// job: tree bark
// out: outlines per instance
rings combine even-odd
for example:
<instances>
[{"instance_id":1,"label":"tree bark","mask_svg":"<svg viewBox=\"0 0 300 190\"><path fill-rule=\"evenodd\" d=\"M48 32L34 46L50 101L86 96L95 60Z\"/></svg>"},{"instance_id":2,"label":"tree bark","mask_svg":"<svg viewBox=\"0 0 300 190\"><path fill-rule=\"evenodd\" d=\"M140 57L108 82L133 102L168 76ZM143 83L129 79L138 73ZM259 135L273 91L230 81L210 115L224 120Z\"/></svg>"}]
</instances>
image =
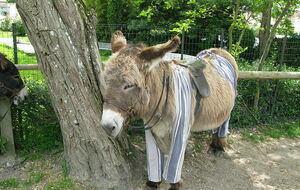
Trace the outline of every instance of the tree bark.
<instances>
[{"instance_id":1,"label":"tree bark","mask_svg":"<svg viewBox=\"0 0 300 190\"><path fill-rule=\"evenodd\" d=\"M258 64L258 69L256 70L260 71L262 70L264 62L265 62L269 53L270 48L274 38L275 37L277 28L281 22L283 18L284 17L291 6L291 1L288 1L283 9L281 13L278 17L275 23L271 28L270 32L264 46L261 57ZM254 99L254 104L253 106L255 111L258 111L258 107L260 94L260 82L258 81L256 81L256 91Z\"/></svg>"},{"instance_id":2,"label":"tree bark","mask_svg":"<svg viewBox=\"0 0 300 190\"><path fill-rule=\"evenodd\" d=\"M130 167L127 161L121 156L122 148L112 139L107 136L100 125L102 105L101 89L103 88L103 81L101 77L102 71L102 67L95 32L93 15L89 15L85 12L85 8L80 0L16 0L17 8L25 26L26 31L31 42L34 47L42 71L47 81L53 105L60 121L61 128L63 136L65 156L69 164L70 172L70 177L76 180L88 182L92 185L96 185L100 189L114 188L121 189L132 189Z\"/></svg>"},{"instance_id":3,"label":"tree bark","mask_svg":"<svg viewBox=\"0 0 300 190\"><path fill-rule=\"evenodd\" d=\"M233 19L232 23L229 28L228 31L228 39L229 37L228 45L228 51L230 52L232 51L233 37L233 31L236 26L235 27L237 20L238 16L240 7L240 0L235 0L235 6L233 10Z\"/></svg>"},{"instance_id":4,"label":"tree bark","mask_svg":"<svg viewBox=\"0 0 300 190\"><path fill-rule=\"evenodd\" d=\"M265 45L270 33L271 25L272 12L273 2L270 0L266 0L264 4L265 11L262 12L261 24L260 28L264 29L259 31L259 50L261 56L265 47Z\"/></svg>"}]
</instances>

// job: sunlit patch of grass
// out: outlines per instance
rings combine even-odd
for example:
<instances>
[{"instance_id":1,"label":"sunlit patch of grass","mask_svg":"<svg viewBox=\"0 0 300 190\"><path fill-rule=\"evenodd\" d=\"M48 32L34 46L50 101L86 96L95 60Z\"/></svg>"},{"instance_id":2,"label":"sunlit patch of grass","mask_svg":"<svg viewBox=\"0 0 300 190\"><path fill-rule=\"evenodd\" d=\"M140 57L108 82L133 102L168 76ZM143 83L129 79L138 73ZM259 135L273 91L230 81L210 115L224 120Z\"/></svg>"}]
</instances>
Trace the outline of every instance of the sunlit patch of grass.
<instances>
[{"instance_id":1,"label":"sunlit patch of grass","mask_svg":"<svg viewBox=\"0 0 300 190\"><path fill-rule=\"evenodd\" d=\"M54 181L52 182L45 186L44 190L75 190L77 189L74 184L72 180L68 178L65 178L60 180Z\"/></svg>"},{"instance_id":2,"label":"sunlit patch of grass","mask_svg":"<svg viewBox=\"0 0 300 190\"><path fill-rule=\"evenodd\" d=\"M0 181L0 187L4 189L9 188L17 188L20 184L20 180L17 178L9 178L7 179L6 179L2 181Z\"/></svg>"},{"instance_id":3,"label":"sunlit patch of grass","mask_svg":"<svg viewBox=\"0 0 300 190\"><path fill-rule=\"evenodd\" d=\"M277 139L282 138L300 138L300 121L294 121L296 122L284 123L278 123L265 126L259 127L254 130L246 130L246 131L242 133L242 139L249 140L256 143L259 142L263 141L269 138L273 138Z\"/></svg>"},{"instance_id":4,"label":"sunlit patch of grass","mask_svg":"<svg viewBox=\"0 0 300 190\"><path fill-rule=\"evenodd\" d=\"M12 38L12 32L6 31L0 31L0 38Z\"/></svg>"},{"instance_id":5,"label":"sunlit patch of grass","mask_svg":"<svg viewBox=\"0 0 300 190\"><path fill-rule=\"evenodd\" d=\"M34 55L29 55L26 53L22 51L18 51L18 64L36 64L37 62L36 56ZM12 61L14 60L13 48L10 47L4 44L0 44L0 52L6 55L7 58Z\"/></svg>"},{"instance_id":6,"label":"sunlit patch of grass","mask_svg":"<svg viewBox=\"0 0 300 190\"><path fill-rule=\"evenodd\" d=\"M248 140L253 142L256 143L264 141L267 139L268 139L268 137L264 135L260 134L256 134L250 133L245 132L244 134L243 132L242 139L244 140Z\"/></svg>"},{"instance_id":7,"label":"sunlit patch of grass","mask_svg":"<svg viewBox=\"0 0 300 190\"><path fill-rule=\"evenodd\" d=\"M43 172L32 172L29 179L27 179L24 183L24 185L29 185L36 184L42 181L42 180L45 175Z\"/></svg>"},{"instance_id":8,"label":"sunlit patch of grass","mask_svg":"<svg viewBox=\"0 0 300 190\"><path fill-rule=\"evenodd\" d=\"M12 32L6 31L0 31L0 38L13 38ZM17 36L17 39L27 42L30 42L27 36Z\"/></svg>"},{"instance_id":9,"label":"sunlit patch of grass","mask_svg":"<svg viewBox=\"0 0 300 190\"><path fill-rule=\"evenodd\" d=\"M111 55L111 51L107 50L100 50L101 61L105 62L106 61L108 60L110 55Z\"/></svg>"}]
</instances>

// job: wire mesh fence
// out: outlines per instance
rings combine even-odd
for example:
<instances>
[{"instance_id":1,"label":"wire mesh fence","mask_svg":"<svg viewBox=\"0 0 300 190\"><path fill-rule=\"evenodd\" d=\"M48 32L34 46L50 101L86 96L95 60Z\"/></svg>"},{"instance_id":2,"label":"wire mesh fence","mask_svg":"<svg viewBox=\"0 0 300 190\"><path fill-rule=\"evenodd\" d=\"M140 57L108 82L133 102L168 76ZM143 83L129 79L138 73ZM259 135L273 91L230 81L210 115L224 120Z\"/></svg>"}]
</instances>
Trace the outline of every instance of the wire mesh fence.
<instances>
[{"instance_id":1,"label":"wire mesh fence","mask_svg":"<svg viewBox=\"0 0 300 190\"><path fill-rule=\"evenodd\" d=\"M257 124L278 121L290 121L299 119L300 113L300 80L265 80L261 82L261 95L259 108L258 112L253 110L253 104L255 88L255 80L239 80L238 87L238 93L236 105L233 111L231 122L234 126L241 127L253 126ZM112 32L118 29L122 31L130 43L137 43L142 42L148 45L153 45L166 42L172 37L176 35L176 33L164 28L137 28L126 25L100 25L97 32L99 42L109 43ZM201 29L195 29L187 33L180 34L182 47L178 48L177 53L182 54L195 55L201 50L213 47L220 47L227 48L228 44L228 34L225 30L217 31L209 31ZM300 55L300 40L299 36L293 36L284 38L277 38L273 41L271 52L269 56L267 69L273 71L278 70L278 64L292 66L292 71L299 71ZM257 39L251 31L246 31L241 41L241 46L248 48L240 56L238 63L242 70L254 70L253 63L259 58L259 52ZM18 64L37 64L36 56L32 53L19 49L24 44L28 44L29 42L27 37L17 35L18 59ZM15 62L12 36L14 33L0 31L0 52L6 55L11 61ZM37 80L45 80L40 71L36 70L34 71L20 71L24 81ZM106 50L101 52L102 60L106 60L111 52ZM239 33L235 33L233 37L235 43L239 37ZM109 47L100 47L100 49L109 49ZM285 48L281 48L284 44Z\"/></svg>"},{"instance_id":2,"label":"wire mesh fence","mask_svg":"<svg viewBox=\"0 0 300 190\"><path fill-rule=\"evenodd\" d=\"M228 30L208 30L201 28L195 28L181 34L178 34L176 32L172 32L170 28L140 27L123 24L119 25L115 24L103 24L98 26L97 35L99 41L108 43L110 42L111 34L116 30L121 30L130 43L144 43L149 46L166 42L174 36L179 35L181 38L181 47L177 49L177 53L191 55L195 55L202 50L214 47L227 49L229 45ZM296 68L300 66L300 35L294 35L292 36L277 36L272 43L271 50L268 57L271 58L275 61L275 65L279 65L281 63ZM240 31L234 31L232 36L234 46L240 39L240 48L244 49L242 53L238 56L242 60L252 62L258 60L260 55L259 42L258 38L252 30L248 29L243 32L242 38ZM241 51L241 49L236 49L232 48L236 51ZM283 45L287 48L282 49Z\"/></svg>"},{"instance_id":3,"label":"wire mesh fence","mask_svg":"<svg viewBox=\"0 0 300 190\"><path fill-rule=\"evenodd\" d=\"M11 27L11 30L5 31L0 31L0 53L4 54L9 60L16 64L37 64L37 60L32 46L31 45L27 36L22 35L16 31L13 30L14 27ZM43 80L44 78L42 74L39 70L21 70L20 73L25 82L32 79L37 80ZM15 39L14 41L14 37L15 35Z\"/></svg>"},{"instance_id":4,"label":"wire mesh fence","mask_svg":"<svg viewBox=\"0 0 300 190\"><path fill-rule=\"evenodd\" d=\"M253 107L255 92L256 80L239 80L238 87L238 94L235 107L232 114L231 121L232 125L238 127L246 127L264 123L299 120L300 116L300 80L267 80L261 81L261 92L259 110L254 111ZM168 28L141 27L122 24L123 25L114 25L104 24L98 27L98 39L100 42L109 43L112 33L116 30L121 30L129 43L144 43L149 46L163 43L167 41L177 34ZM300 61L300 36L294 36L276 37L273 42L271 48L268 58L265 64L264 70L275 71L283 70L286 71L299 71ZM195 55L202 50L214 47L219 48L219 47L227 49L229 40L227 30L208 30L197 28L179 35L181 39L181 44L176 53L182 54ZM260 56L259 42L253 31L249 30L245 30L239 44L244 50L237 58L239 66L241 70L256 70L255 66ZM234 30L233 37L233 44L239 41L241 32ZM238 48L234 51L240 51Z\"/></svg>"}]
</instances>

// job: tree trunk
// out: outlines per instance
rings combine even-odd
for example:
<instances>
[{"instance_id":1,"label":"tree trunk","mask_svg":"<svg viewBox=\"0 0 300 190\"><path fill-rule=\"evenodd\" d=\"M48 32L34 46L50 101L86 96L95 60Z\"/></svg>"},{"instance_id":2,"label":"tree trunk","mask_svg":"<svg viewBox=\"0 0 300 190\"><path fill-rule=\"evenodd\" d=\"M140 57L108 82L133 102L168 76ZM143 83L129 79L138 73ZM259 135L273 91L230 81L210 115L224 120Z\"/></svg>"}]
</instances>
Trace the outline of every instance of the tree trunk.
<instances>
[{"instance_id":1,"label":"tree trunk","mask_svg":"<svg viewBox=\"0 0 300 190\"><path fill-rule=\"evenodd\" d=\"M259 50L261 56L262 54L266 44L266 42L268 38L270 33L271 25L272 11L273 3L271 0L267 0L264 5L265 9L266 10L262 12L261 25L262 30L259 31Z\"/></svg>"},{"instance_id":2,"label":"tree trunk","mask_svg":"<svg viewBox=\"0 0 300 190\"><path fill-rule=\"evenodd\" d=\"M88 15L85 11L83 4L80 0L16 0L17 7L24 24L30 40L35 49L41 69L47 81L53 105L60 121L61 130L63 135L65 156L69 164L70 172L70 177L76 180L90 182L89 184L95 185L100 189L114 188L121 189L132 189L130 167L128 163L121 155L122 149L117 142L107 136L100 125L102 106L101 90L104 83L101 77L102 71L102 67L95 32L93 15Z\"/></svg>"},{"instance_id":3,"label":"tree trunk","mask_svg":"<svg viewBox=\"0 0 300 190\"><path fill-rule=\"evenodd\" d=\"M232 23L229 28L228 31L228 39L229 37L228 45L228 50L231 54L232 49L233 39L233 31L236 26L235 27L237 20L238 16L240 7L240 0L235 0L235 6L233 10L233 19Z\"/></svg>"},{"instance_id":4,"label":"tree trunk","mask_svg":"<svg viewBox=\"0 0 300 190\"><path fill-rule=\"evenodd\" d=\"M291 1L288 1L283 9L281 13L277 19L275 23L271 28L270 32L268 35L268 37L265 43L264 49L263 49L261 57L258 64L258 71L261 71L263 67L264 62L265 62L269 53L270 48L274 38L275 37L277 28L291 6ZM255 111L258 111L258 107L260 94L260 84L259 80L257 80L256 85L256 91L254 99L254 106L253 106Z\"/></svg>"}]
</instances>

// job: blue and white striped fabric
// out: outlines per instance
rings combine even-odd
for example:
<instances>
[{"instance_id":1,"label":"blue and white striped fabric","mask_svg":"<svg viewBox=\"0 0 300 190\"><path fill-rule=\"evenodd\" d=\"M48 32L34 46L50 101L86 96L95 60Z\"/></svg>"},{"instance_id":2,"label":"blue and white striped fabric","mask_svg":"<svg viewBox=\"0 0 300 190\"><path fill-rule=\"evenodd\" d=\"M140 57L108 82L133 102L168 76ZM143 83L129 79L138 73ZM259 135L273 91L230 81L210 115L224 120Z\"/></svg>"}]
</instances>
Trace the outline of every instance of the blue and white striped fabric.
<instances>
[{"instance_id":1,"label":"blue and white striped fabric","mask_svg":"<svg viewBox=\"0 0 300 190\"><path fill-rule=\"evenodd\" d=\"M231 85L236 96L236 90L237 86L236 81L236 73L234 68L230 62L226 59L225 58L206 50L205 51L201 51L196 57L198 59L203 60L205 61L204 57L207 55L209 55L214 62L215 63L215 67L219 74L228 81ZM214 134L218 133L218 137L226 137L228 133L229 123L230 117L226 119L222 125L217 128L212 130L213 135Z\"/></svg>"},{"instance_id":2,"label":"blue and white striped fabric","mask_svg":"<svg viewBox=\"0 0 300 190\"><path fill-rule=\"evenodd\" d=\"M236 86L237 88L236 79L236 75L235 70L231 63L226 59L225 58L213 53L209 51L205 50L206 51L201 51L196 57L197 59L204 60L204 57L207 55L211 56L215 64L215 67L219 74L228 81L231 85L235 93L236 91Z\"/></svg>"},{"instance_id":3,"label":"blue and white striped fabric","mask_svg":"<svg viewBox=\"0 0 300 190\"><path fill-rule=\"evenodd\" d=\"M189 73L187 69L183 67L176 65L171 66L173 72L174 82L174 90L176 106L176 119L172 131L172 138L170 150L165 163L164 162L164 156L157 146L154 138L150 130L146 130L146 143L147 153L148 175L149 180L154 182L158 182L162 180L162 176L167 182L172 183L176 183L180 181L183 162L184 160L184 156L187 143L191 127L192 103L192 86Z\"/></svg>"}]
</instances>

